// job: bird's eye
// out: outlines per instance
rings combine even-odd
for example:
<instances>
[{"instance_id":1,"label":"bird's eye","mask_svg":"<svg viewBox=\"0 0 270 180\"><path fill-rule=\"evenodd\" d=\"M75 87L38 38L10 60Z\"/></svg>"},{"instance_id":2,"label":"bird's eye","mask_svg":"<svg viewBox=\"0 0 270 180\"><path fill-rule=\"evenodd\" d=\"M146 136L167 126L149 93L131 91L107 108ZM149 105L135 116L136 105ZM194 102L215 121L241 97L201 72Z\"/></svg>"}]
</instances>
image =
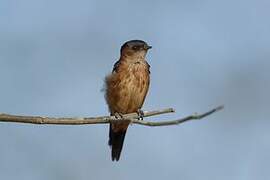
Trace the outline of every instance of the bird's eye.
<instances>
[{"instance_id":1,"label":"bird's eye","mask_svg":"<svg viewBox=\"0 0 270 180\"><path fill-rule=\"evenodd\" d=\"M132 49L134 50L138 50L140 48L137 46L133 46Z\"/></svg>"}]
</instances>

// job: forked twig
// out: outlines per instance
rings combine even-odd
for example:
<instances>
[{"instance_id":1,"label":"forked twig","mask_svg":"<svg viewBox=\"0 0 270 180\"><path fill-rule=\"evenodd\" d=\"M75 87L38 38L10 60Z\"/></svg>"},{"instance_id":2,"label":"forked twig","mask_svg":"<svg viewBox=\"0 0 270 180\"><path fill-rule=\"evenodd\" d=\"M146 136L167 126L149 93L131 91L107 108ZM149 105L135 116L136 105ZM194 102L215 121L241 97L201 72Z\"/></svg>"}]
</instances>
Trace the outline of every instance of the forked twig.
<instances>
[{"instance_id":1,"label":"forked twig","mask_svg":"<svg viewBox=\"0 0 270 180\"><path fill-rule=\"evenodd\" d=\"M176 120L166 121L160 121L154 122L138 120L139 117L137 113L124 114L122 119L118 119L114 116L89 117L77 118L64 118L66 117L60 118L45 117L37 116L21 116L6 114L0 114L0 122L8 122L23 123L40 124L44 124L67 125L74 125L97 124L104 124L112 122L124 120L127 121L127 120L134 124L136 124L148 126L161 126L174 125L182 123L190 120L199 119L203 118L213 113L222 109L223 109L223 105L213 109L205 113L201 114L196 114L188 116L187 117ZM152 111L144 111L144 117L147 117L157 115L174 112L174 109L170 108L165 109Z\"/></svg>"}]
</instances>

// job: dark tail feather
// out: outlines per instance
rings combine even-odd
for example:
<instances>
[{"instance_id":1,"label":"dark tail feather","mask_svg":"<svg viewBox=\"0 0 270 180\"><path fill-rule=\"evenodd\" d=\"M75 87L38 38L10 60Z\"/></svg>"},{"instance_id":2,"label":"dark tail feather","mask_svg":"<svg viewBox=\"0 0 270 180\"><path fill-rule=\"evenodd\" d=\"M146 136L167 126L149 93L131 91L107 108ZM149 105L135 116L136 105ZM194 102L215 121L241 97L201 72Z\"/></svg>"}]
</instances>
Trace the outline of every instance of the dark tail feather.
<instances>
[{"instance_id":1,"label":"dark tail feather","mask_svg":"<svg viewBox=\"0 0 270 180\"><path fill-rule=\"evenodd\" d=\"M111 157L114 162L114 160L118 161L120 157L122 148L123 146L125 136L126 132L126 129L125 131L117 132L113 132L112 128L111 127L111 123L110 126L109 137L109 141L108 143L111 147Z\"/></svg>"}]
</instances>

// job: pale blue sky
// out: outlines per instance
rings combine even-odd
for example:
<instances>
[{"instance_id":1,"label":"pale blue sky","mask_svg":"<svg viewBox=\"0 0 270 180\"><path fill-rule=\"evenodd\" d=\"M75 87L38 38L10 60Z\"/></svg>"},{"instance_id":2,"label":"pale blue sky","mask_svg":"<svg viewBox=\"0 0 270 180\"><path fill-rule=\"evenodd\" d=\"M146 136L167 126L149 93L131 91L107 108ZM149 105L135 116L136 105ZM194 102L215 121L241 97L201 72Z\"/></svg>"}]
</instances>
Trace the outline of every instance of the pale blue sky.
<instances>
[{"instance_id":1,"label":"pale blue sky","mask_svg":"<svg viewBox=\"0 0 270 180\"><path fill-rule=\"evenodd\" d=\"M0 123L0 179L41 180L55 179L59 180L120 179L142 179L229 180L266 180L270 178L269 110L270 92L269 72L270 66L270 20L270 0L238 0L216 1L212 0L166 1L102 1L80 0L76 1L30 0L1 0L0 5L0 112L23 115L62 116L95 116L108 114L102 91L104 76L111 71L113 64L118 58L121 44L129 39L142 39L154 47L147 56L151 69L151 87L143 109L150 110L171 107L176 109L177 113L154 118L152 120L177 118L196 112L202 112L221 104L225 104L224 110L201 121L189 122L179 126L150 128L133 125L129 128L121 158L118 163L111 162L108 142L108 127L104 125L88 126L46 126Z\"/></svg>"}]
</instances>

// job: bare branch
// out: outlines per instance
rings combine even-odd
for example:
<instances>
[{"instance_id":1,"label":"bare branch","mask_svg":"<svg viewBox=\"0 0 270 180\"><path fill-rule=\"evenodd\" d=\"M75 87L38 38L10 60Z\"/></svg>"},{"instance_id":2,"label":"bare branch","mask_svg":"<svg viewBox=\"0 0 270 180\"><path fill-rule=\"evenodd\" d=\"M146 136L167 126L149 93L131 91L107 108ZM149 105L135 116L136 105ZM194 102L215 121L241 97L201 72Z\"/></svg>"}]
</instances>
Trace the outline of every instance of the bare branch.
<instances>
[{"instance_id":1,"label":"bare branch","mask_svg":"<svg viewBox=\"0 0 270 180\"><path fill-rule=\"evenodd\" d=\"M200 114L194 113L194 114L180 119L168 121L151 122L147 121L142 121L135 119L131 121L132 123L137 124L148 126L164 126L173 125L177 125L190 120L196 120L201 119L212 114L213 113L223 109L225 107L223 106L219 106L209 111L202 114Z\"/></svg>"},{"instance_id":2,"label":"bare branch","mask_svg":"<svg viewBox=\"0 0 270 180\"><path fill-rule=\"evenodd\" d=\"M162 126L179 124L186 121L194 119L200 119L213 113L219 110L223 109L223 106L219 106L219 107L207 112L200 115L192 115L178 120L170 121L166 121L154 122L144 121L138 120L139 117L137 113L132 113L123 115L123 118L119 119L118 119L114 116L89 117L83 118L53 118L49 117L33 116L21 116L6 114L0 114L0 122L11 122L22 123L41 124L45 124L66 125L74 125L95 124L104 124L112 122L121 121L130 121L130 123L148 126ZM174 112L174 109L170 108L166 109L153 111L144 111L144 117L147 117L157 115Z\"/></svg>"},{"instance_id":3,"label":"bare branch","mask_svg":"<svg viewBox=\"0 0 270 180\"><path fill-rule=\"evenodd\" d=\"M59 118L46 117L36 116L21 116L6 114L1 114L0 112L0 122L10 122L23 123L42 124L46 124L67 125L73 125L94 124L103 124L108 123L111 121L123 120L122 119L118 119L117 120L115 116L109 116L91 117L79 118L81 117L67 118L63 117ZM153 111L144 111L144 117L147 117L157 115L174 112L174 109L170 108L166 109ZM127 114L123 115L123 119L138 119L139 117L137 113L129 113L131 114Z\"/></svg>"}]
</instances>

